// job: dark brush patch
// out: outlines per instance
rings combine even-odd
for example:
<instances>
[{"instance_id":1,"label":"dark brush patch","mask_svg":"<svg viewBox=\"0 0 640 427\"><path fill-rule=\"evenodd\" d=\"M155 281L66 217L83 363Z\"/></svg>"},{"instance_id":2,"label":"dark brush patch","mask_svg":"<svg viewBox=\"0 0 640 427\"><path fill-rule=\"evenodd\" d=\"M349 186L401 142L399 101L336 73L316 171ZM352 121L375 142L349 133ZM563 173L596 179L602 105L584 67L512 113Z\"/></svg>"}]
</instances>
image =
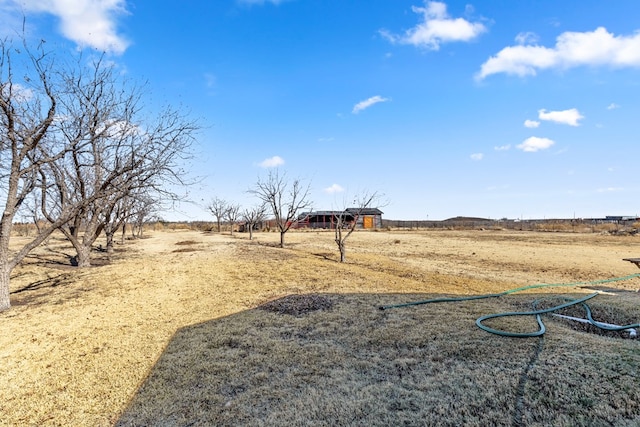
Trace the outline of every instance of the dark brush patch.
<instances>
[{"instance_id":1,"label":"dark brush patch","mask_svg":"<svg viewBox=\"0 0 640 427\"><path fill-rule=\"evenodd\" d=\"M333 306L333 301L329 298L325 296L314 294L309 294L305 295L291 295L272 301L266 303L258 307L263 310L281 314L286 314L296 316L301 316L314 311L323 311L330 310Z\"/></svg>"}]
</instances>

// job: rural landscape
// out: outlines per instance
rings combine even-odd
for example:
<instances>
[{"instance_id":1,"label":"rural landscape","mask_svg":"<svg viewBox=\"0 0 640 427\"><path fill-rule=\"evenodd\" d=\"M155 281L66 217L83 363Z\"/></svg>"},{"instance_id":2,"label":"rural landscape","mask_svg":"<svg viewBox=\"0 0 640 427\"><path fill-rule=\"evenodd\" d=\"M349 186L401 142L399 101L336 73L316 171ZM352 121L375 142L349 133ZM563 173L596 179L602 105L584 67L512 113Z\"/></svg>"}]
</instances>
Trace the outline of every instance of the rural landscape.
<instances>
[{"instance_id":1,"label":"rural landscape","mask_svg":"<svg viewBox=\"0 0 640 427\"><path fill-rule=\"evenodd\" d=\"M68 264L74 248L59 234L54 234L16 269L11 280L12 308L0 314L3 333L0 339L0 411L5 425L257 425L432 425L631 426L640 423L639 340L627 331L612 332L545 314L546 334L531 338L505 337L487 333L473 324L478 317L494 313L533 310L535 303L549 307L599 291L589 303L595 320L618 325L637 324L640 317L640 280L636 266L623 260L640 254L639 237L602 232L539 232L497 229L356 230L349 239L347 262L341 262L332 230L290 230L286 248L280 248L278 232L234 233L195 229L185 224L154 224L140 238L118 243L110 260L98 245L94 248L95 267L77 268ZM491 294L536 284L556 284L490 299L418 305L380 310L381 306L417 302L432 298ZM538 330L534 315L488 320L491 327L520 333ZM572 307L558 312L584 318L584 308ZM26 237L14 236L16 245Z\"/></svg>"},{"instance_id":2,"label":"rural landscape","mask_svg":"<svg viewBox=\"0 0 640 427\"><path fill-rule=\"evenodd\" d=\"M0 283L0 426L287 426L391 426L640 427L640 222L637 181L640 47L639 2L554 1L478 2L415 0L348 2L341 0L220 0L205 2L162 2L147 0L0 0Z\"/></svg>"}]
</instances>

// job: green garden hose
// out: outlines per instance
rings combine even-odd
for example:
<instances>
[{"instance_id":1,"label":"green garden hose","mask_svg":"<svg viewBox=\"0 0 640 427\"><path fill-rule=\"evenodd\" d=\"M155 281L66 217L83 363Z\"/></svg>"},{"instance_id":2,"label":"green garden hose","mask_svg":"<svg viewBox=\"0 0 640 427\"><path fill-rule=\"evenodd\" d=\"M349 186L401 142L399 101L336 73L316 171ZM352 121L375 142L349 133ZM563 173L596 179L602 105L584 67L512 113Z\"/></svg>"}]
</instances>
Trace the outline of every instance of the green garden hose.
<instances>
[{"instance_id":1,"label":"green garden hose","mask_svg":"<svg viewBox=\"0 0 640 427\"><path fill-rule=\"evenodd\" d=\"M597 292L579 299L573 300L566 303L553 307L547 309L524 312L508 312L488 315L480 317L476 321L476 325L483 330L497 335L511 337L534 337L543 335L546 329L540 315L578 304L582 304L585 308L589 322L593 325L604 330L617 331L640 327L640 323L623 326L610 326L601 324L593 319L590 308L584 302L598 295ZM446 302L457 302L498 297L506 295L533 289L549 287L575 287L593 285L628 280L633 278L640 277L640 273L622 277L585 282L577 282L566 284L537 284L513 289L498 293L464 297L446 298L438 298L400 304L382 306L378 307L383 310L433 303ZM511 316L527 316L529 315L535 315L539 328L537 332L523 333L511 332L499 330L486 326L482 322L488 319Z\"/></svg>"},{"instance_id":2,"label":"green garden hose","mask_svg":"<svg viewBox=\"0 0 640 427\"><path fill-rule=\"evenodd\" d=\"M542 335L547 331L539 315L551 312L574 305L582 303L598 295L598 293L594 293L585 297L575 300L553 307L547 309L525 312L509 312L487 315L481 317L476 320L476 325L481 329L497 335L511 337L534 337ZM524 316L527 315L535 315L540 329L536 332L520 333L504 331L488 327L481 323L485 320L502 317L513 316Z\"/></svg>"}]
</instances>

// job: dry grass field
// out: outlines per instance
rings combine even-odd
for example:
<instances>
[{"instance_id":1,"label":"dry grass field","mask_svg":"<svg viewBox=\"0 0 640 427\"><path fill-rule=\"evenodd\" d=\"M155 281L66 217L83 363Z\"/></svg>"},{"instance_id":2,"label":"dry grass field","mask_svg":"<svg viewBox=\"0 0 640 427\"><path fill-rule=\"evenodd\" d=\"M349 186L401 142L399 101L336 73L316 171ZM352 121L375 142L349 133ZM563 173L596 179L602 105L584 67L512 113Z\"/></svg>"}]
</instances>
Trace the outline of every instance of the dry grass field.
<instances>
[{"instance_id":1,"label":"dry grass field","mask_svg":"<svg viewBox=\"0 0 640 427\"><path fill-rule=\"evenodd\" d=\"M341 264L331 232L288 232L288 249L277 249L278 233L258 233L252 242L244 234L224 235L181 230L149 232L147 238L122 244L111 262L102 261L88 270L69 267L70 246L55 235L13 273L11 310L0 314L0 425L121 426L165 425L170 426L240 425L261 426L370 426L375 425L640 426L640 341L623 332L600 333L592 327L544 315L547 332L542 338L510 338L489 334L473 324L478 316L505 311L530 311L533 305L550 306L599 290L605 292L589 301L597 321L621 324L640 322L640 278L588 286L542 288L486 300L422 305L385 310L377 307L437 297L487 294L534 284L567 284L622 277L640 272L623 258L640 257L640 236L502 231L406 231L356 232L348 241L347 263ZM491 321L491 326L520 332L538 329L532 316ZM573 308L566 313L584 318L583 309Z\"/></svg>"}]
</instances>

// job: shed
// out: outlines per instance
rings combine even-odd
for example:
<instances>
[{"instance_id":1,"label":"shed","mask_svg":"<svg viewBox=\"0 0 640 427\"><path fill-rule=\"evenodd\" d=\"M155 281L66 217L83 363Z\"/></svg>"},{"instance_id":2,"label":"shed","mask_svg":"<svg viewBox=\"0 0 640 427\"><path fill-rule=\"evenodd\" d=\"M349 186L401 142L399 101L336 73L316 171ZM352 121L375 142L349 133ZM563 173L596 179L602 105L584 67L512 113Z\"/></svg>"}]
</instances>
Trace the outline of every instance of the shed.
<instances>
[{"instance_id":1,"label":"shed","mask_svg":"<svg viewBox=\"0 0 640 427\"><path fill-rule=\"evenodd\" d=\"M296 228L331 229L335 228L340 216L344 219L344 223L348 225L356 221L356 228L371 229L382 227L382 214L384 213L377 208L368 208L364 209L354 208L349 208L343 211L313 211L300 214L294 226Z\"/></svg>"}]
</instances>

